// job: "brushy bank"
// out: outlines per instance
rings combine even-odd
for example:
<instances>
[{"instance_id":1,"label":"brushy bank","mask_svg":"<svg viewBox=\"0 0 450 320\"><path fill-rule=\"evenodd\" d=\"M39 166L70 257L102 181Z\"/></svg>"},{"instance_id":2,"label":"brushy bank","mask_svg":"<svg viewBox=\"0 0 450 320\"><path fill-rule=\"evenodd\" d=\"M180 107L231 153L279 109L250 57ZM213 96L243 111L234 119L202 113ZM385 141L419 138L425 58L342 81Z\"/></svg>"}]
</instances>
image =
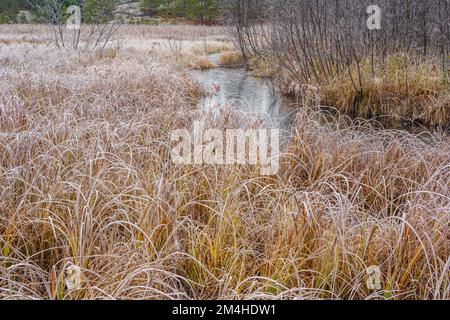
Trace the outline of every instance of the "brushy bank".
<instances>
[{"instance_id":1,"label":"brushy bank","mask_svg":"<svg viewBox=\"0 0 450 320\"><path fill-rule=\"evenodd\" d=\"M273 76L285 94L296 97L314 93L319 103L336 108L353 117L402 119L408 122L418 122L430 127L450 128L449 80L450 34L447 17L450 12L449 5L441 1L425 0L412 0L405 2L379 0L375 6L370 0L363 0L356 3L352 0L342 0L333 5L327 0L286 0L279 6L268 4L229 7L227 18L234 40L248 65L253 65L258 74Z\"/></svg>"},{"instance_id":2,"label":"brushy bank","mask_svg":"<svg viewBox=\"0 0 450 320\"><path fill-rule=\"evenodd\" d=\"M338 76L332 77L320 84L316 82L303 83L284 70L275 62L276 58L252 56L249 60L249 68L255 76L272 78L284 96L291 98L302 100L313 97L315 103L334 108L354 118L360 117L368 119L386 119L408 121L434 128L450 129L450 84L440 71L438 63L431 61L415 61L413 64L405 54L388 57L385 67L372 70L368 58L359 67L355 67Z\"/></svg>"}]
</instances>

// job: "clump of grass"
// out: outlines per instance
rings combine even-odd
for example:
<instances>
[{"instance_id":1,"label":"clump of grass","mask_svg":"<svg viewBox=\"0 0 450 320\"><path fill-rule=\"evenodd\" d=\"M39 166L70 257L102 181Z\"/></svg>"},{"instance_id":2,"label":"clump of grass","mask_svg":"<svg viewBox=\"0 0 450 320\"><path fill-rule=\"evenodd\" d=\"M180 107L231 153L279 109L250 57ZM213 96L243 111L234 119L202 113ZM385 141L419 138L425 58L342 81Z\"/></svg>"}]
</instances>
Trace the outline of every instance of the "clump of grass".
<instances>
[{"instance_id":1,"label":"clump of grass","mask_svg":"<svg viewBox=\"0 0 450 320\"><path fill-rule=\"evenodd\" d=\"M99 57L102 58L110 59L114 59L116 58L118 53L116 49L112 48L104 48L106 49L99 50L98 53Z\"/></svg>"},{"instance_id":2,"label":"clump of grass","mask_svg":"<svg viewBox=\"0 0 450 320\"><path fill-rule=\"evenodd\" d=\"M219 65L225 67L234 67L242 65L244 63L242 55L238 52L232 51L228 51L223 53L222 53L219 58Z\"/></svg>"},{"instance_id":3,"label":"clump of grass","mask_svg":"<svg viewBox=\"0 0 450 320\"><path fill-rule=\"evenodd\" d=\"M357 116L378 116L387 115L420 120L428 124L445 126L450 123L444 112L439 111L445 108L438 108L437 112L431 112L430 105L438 99L445 104L446 99L444 97L448 95L449 86L444 80L435 65L423 62L411 63L403 57L391 57L388 61L385 69L377 69L374 74L369 72L369 63L364 64L360 83L354 83L358 78L356 71L352 70L353 82L349 75L335 79L325 86L321 92L323 101L327 104L334 106L347 113L353 113Z\"/></svg>"},{"instance_id":4,"label":"clump of grass","mask_svg":"<svg viewBox=\"0 0 450 320\"><path fill-rule=\"evenodd\" d=\"M188 63L188 67L199 70L207 70L215 67L215 65L205 56L196 56L189 59Z\"/></svg>"}]
</instances>

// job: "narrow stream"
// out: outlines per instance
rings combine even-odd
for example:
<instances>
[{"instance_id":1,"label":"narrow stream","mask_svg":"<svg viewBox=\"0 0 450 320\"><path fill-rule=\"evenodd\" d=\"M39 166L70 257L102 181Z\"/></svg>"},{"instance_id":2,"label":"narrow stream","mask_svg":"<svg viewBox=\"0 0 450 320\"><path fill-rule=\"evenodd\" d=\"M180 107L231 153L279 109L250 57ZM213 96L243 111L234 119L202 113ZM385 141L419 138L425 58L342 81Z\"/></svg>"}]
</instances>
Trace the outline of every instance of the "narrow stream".
<instances>
[{"instance_id":1,"label":"narrow stream","mask_svg":"<svg viewBox=\"0 0 450 320\"><path fill-rule=\"evenodd\" d=\"M280 95L268 80L254 77L249 72L242 68L222 68L218 66L219 54L214 54L207 57L218 67L204 71L192 71L191 75L193 79L200 83L208 94L200 100L199 105L202 109L218 108L219 106L230 105L241 112L249 113L264 119L268 127L283 129L289 129L293 114L293 109L285 104Z\"/></svg>"}]
</instances>

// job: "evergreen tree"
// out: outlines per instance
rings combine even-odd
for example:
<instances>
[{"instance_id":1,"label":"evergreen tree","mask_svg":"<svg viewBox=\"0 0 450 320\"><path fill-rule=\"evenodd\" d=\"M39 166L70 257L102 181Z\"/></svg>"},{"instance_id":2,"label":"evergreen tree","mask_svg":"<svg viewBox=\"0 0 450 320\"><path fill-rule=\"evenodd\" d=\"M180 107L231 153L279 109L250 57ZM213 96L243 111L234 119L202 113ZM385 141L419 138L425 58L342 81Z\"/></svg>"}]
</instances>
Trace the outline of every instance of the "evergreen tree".
<instances>
[{"instance_id":1,"label":"evergreen tree","mask_svg":"<svg viewBox=\"0 0 450 320\"><path fill-rule=\"evenodd\" d=\"M6 23L11 21L12 23L16 18L18 11L19 13L20 7L20 1L16 0L1 0L0 3L0 22Z\"/></svg>"},{"instance_id":2,"label":"evergreen tree","mask_svg":"<svg viewBox=\"0 0 450 320\"><path fill-rule=\"evenodd\" d=\"M146 14L155 15L160 15L166 17L181 17L191 19L198 19L202 21L208 20L209 21L214 20L217 16L217 9L216 0L141 0L141 8Z\"/></svg>"},{"instance_id":3,"label":"evergreen tree","mask_svg":"<svg viewBox=\"0 0 450 320\"><path fill-rule=\"evenodd\" d=\"M164 0L142 0L140 4L141 10L145 13L151 15L155 15L160 13L166 1Z\"/></svg>"},{"instance_id":4,"label":"evergreen tree","mask_svg":"<svg viewBox=\"0 0 450 320\"><path fill-rule=\"evenodd\" d=\"M116 7L120 2L117 0L86 0L82 10L82 14L84 22L89 23L106 23L114 19L114 14Z\"/></svg>"}]
</instances>

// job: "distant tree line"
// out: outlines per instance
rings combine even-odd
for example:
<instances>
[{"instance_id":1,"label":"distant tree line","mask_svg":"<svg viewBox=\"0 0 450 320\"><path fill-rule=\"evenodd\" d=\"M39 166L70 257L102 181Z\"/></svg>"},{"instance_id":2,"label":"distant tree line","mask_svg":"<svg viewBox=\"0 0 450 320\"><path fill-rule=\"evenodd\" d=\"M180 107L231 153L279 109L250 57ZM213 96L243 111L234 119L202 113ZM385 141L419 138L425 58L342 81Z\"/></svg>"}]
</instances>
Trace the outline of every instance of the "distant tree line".
<instances>
[{"instance_id":1,"label":"distant tree line","mask_svg":"<svg viewBox=\"0 0 450 320\"><path fill-rule=\"evenodd\" d=\"M62 8L72 5L78 5L83 8L82 12L84 20L92 20L92 12L96 12L96 19L101 16L109 17L114 10L116 5L121 1L83 0L0 0L0 23L19 22L18 14L20 10L30 10L36 18L42 20L43 15L40 9L50 5L55 7L55 3ZM145 14L171 18L176 18L197 19L201 21L215 21L218 17L218 7L221 0L141 0L140 5L141 9Z\"/></svg>"},{"instance_id":2,"label":"distant tree line","mask_svg":"<svg viewBox=\"0 0 450 320\"><path fill-rule=\"evenodd\" d=\"M141 10L148 15L155 15L174 18L179 17L190 19L197 19L203 21L209 21L216 20L218 16L218 6L219 0L141 0Z\"/></svg>"},{"instance_id":3,"label":"distant tree line","mask_svg":"<svg viewBox=\"0 0 450 320\"><path fill-rule=\"evenodd\" d=\"M26 0L0 0L0 23L6 23L10 21L14 21L16 18L19 11L20 10L27 10L29 9L29 5Z\"/></svg>"}]
</instances>

